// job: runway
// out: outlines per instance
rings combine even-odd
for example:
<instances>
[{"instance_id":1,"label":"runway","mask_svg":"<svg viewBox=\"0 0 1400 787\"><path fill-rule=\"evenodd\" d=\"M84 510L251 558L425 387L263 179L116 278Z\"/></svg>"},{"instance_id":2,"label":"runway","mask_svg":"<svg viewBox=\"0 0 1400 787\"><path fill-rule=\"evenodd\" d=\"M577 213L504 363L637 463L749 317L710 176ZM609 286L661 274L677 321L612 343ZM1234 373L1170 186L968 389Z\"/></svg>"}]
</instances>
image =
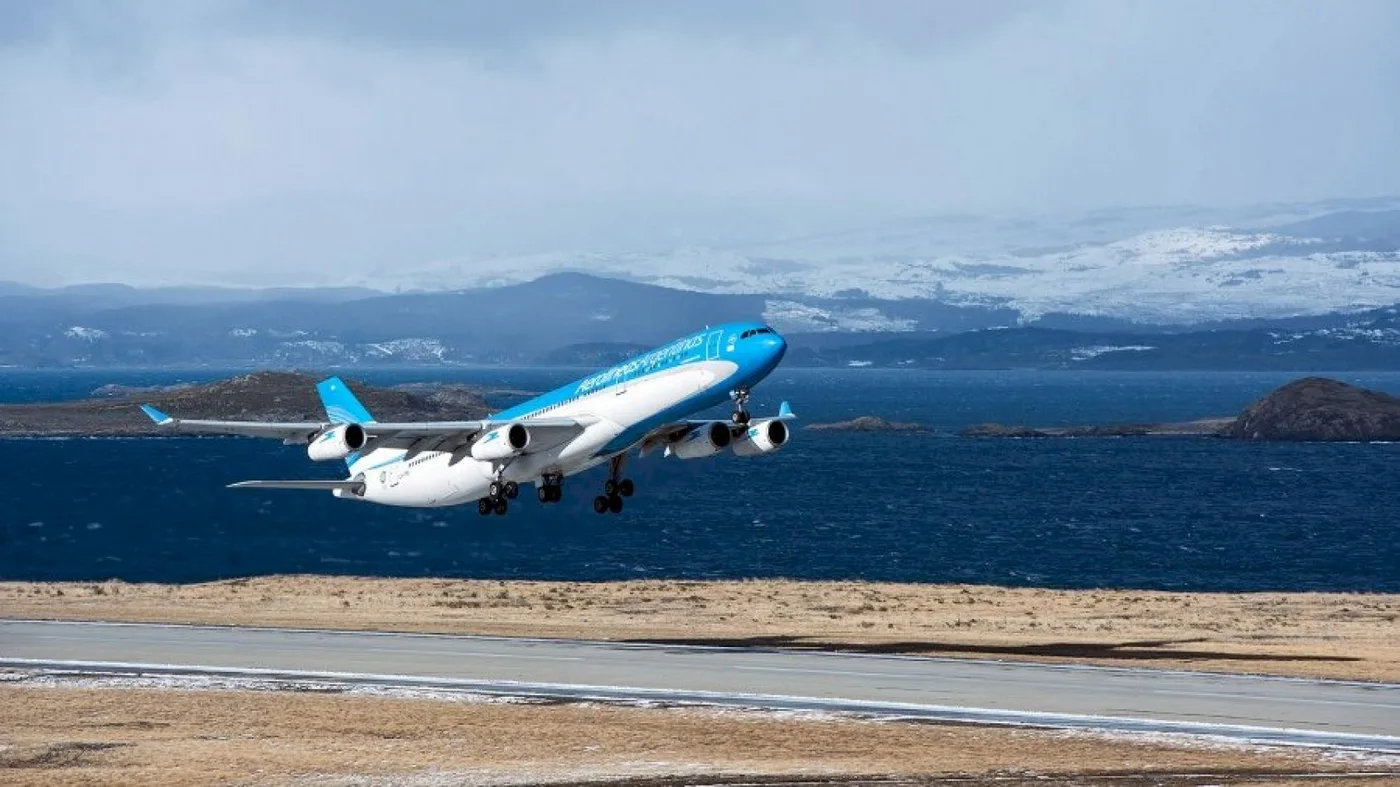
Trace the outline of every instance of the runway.
<instances>
[{"instance_id":1,"label":"runway","mask_svg":"<svg viewBox=\"0 0 1400 787\"><path fill-rule=\"evenodd\" d=\"M88 674L233 676L393 687L415 687L495 695L633 703L691 703L771 709L840 712L880 717L1144 733L1186 733L1277 745L1318 746L1400 754L1400 684L1372 684L992 661L624 644L584 641L332 631L0 620L0 669Z\"/></svg>"}]
</instances>

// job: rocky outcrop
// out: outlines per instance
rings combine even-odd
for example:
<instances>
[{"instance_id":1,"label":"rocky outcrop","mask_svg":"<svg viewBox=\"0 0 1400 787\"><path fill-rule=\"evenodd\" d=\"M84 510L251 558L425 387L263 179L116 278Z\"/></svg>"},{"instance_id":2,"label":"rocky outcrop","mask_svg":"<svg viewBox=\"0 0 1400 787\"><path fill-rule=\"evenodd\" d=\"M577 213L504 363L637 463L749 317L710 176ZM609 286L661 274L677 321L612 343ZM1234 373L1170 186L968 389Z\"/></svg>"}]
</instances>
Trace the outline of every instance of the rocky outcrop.
<instances>
[{"instance_id":1,"label":"rocky outcrop","mask_svg":"<svg viewBox=\"0 0 1400 787\"><path fill-rule=\"evenodd\" d=\"M958 433L965 437L1002 437L1025 438L1052 437L1129 437L1152 436L1219 436L1223 427L1233 422L1229 417L1182 422L1162 423L1135 423L1092 426L1033 428L1026 426L1007 426L995 423L986 423L968 427Z\"/></svg>"},{"instance_id":2,"label":"rocky outcrop","mask_svg":"<svg viewBox=\"0 0 1400 787\"><path fill-rule=\"evenodd\" d=\"M105 386L94 392L99 398L68 402L0 405L0 435L51 436L107 435L155 435L155 426L137 407L145 401L172 415L187 418L276 421L322 421L326 418L315 388L318 377L300 373L258 372L212 383L127 391ZM469 386L449 384L414 384L406 390L370 386L350 380L349 385L374 416L381 421L468 420L485 416L489 407L479 391Z\"/></svg>"},{"instance_id":3,"label":"rocky outcrop","mask_svg":"<svg viewBox=\"0 0 1400 787\"><path fill-rule=\"evenodd\" d=\"M1252 440L1302 441L1359 441L1400 440L1400 398L1326 378L1310 377L1291 382L1248 406L1240 416L1223 431L1224 436Z\"/></svg>"},{"instance_id":4,"label":"rocky outcrop","mask_svg":"<svg viewBox=\"0 0 1400 787\"><path fill-rule=\"evenodd\" d=\"M892 422L876 416L862 416L846 421L827 423L819 423L807 425L806 429L818 431L849 431L872 432L919 432L928 431L927 427L917 423L907 422Z\"/></svg>"},{"instance_id":5,"label":"rocky outcrop","mask_svg":"<svg viewBox=\"0 0 1400 787\"><path fill-rule=\"evenodd\" d=\"M1047 437L1052 436L1046 431L1035 429L1025 426L1007 426L996 423L984 423L960 429L959 435L965 437L990 437L1033 438Z\"/></svg>"}]
</instances>

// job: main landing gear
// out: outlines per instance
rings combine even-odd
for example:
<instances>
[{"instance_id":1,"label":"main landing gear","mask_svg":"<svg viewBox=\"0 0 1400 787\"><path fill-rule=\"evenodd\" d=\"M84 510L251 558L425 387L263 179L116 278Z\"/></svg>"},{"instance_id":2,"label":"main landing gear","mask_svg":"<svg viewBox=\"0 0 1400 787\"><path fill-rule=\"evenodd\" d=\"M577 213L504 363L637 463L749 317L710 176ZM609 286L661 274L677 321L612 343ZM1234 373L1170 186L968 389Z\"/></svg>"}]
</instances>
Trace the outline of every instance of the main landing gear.
<instances>
[{"instance_id":1,"label":"main landing gear","mask_svg":"<svg viewBox=\"0 0 1400 787\"><path fill-rule=\"evenodd\" d=\"M477 508L479 514L484 516L491 514L504 515L508 510L508 501L517 498L519 491L517 482L496 480L491 482L488 492L488 496L479 499Z\"/></svg>"},{"instance_id":2,"label":"main landing gear","mask_svg":"<svg viewBox=\"0 0 1400 787\"><path fill-rule=\"evenodd\" d=\"M630 497L634 494L635 488L633 481L628 478L619 478L626 458L626 454L620 454L610 460L610 478L605 482L604 494L596 497L593 502L593 509L597 514L612 513L620 513L623 508L623 498Z\"/></svg>"},{"instance_id":3,"label":"main landing gear","mask_svg":"<svg viewBox=\"0 0 1400 787\"><path fill-rule=\"evenodd\" d=\"M563 476L559 474L546 474L537 489L537 495L539 502L543 504L556 503L562 501L562 490Z\"/></svg>"},{"instance_id":4,"label":"main landing gear","mask_svg":"<svg viewBox=\"0 0 1400 787\"><path fill-rule=\"evenodd\" d=\"M750 420L750 416L747 409L747 405L750 397L750 393L748 388L738 388L730 392L730 398L734 402L735 408L730 418L734 424L740 426L747 426Z\"/></svg>"}]
</instances>

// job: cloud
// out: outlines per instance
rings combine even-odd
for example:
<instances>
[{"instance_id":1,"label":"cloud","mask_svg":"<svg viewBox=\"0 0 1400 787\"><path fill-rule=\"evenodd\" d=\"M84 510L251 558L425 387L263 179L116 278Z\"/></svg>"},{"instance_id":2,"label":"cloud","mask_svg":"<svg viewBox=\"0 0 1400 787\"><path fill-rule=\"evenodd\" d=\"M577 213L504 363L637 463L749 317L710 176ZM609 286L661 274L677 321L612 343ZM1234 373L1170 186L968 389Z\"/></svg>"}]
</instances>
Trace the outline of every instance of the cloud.
<instances>
[{"instance_id":1,"label":"cloud","mask_svg":"<svg viewBox=\"0 0 1400 787\"><path fill-rule=\"evenodd\" d=\"M175 4L134 0L117 3L17 2L0 9L0 278L71 280L314 282L439 259L555 249L621 250L728 241L940 212L1047 211L1162 202L1225 203L1397 192L1400 164L1392 136L1400 116L1400 59L1387 37L1400 26L1400 8L1389 2L988 2L606 2L219 2Z\"/></svg>"}]
</instances>

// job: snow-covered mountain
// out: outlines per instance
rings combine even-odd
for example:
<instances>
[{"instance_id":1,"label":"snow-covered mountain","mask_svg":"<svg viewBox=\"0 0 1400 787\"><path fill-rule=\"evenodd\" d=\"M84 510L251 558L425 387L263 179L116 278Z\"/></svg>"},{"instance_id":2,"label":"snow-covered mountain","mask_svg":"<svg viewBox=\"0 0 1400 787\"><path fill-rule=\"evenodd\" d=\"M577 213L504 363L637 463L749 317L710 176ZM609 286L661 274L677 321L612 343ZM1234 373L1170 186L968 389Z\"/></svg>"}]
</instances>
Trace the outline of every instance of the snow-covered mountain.
<instances>
[{"instance_id":1,"label":"snow-covered mountain","mask_svg":"<svg viewBox=\"0 0 1400 787\"><path fill-rule=\"evenodd\" d=\"M1186 208L1111 211L1077 217L1043 218L949 217L731 247L686 248L657 253L604 254L568 253L454 261L408 273L402 281L374 284L435 289L512 284L560 271L576 271L707 293L768 295L770 319L814 329L900 330L907 320L869 308L831 306L844 299L930 300L957 306L1010 307L1028 321L1048 313L1070 313L1155 323L1186 323L1245 318L1273 318L1363 309L1400 303L1400 203L1400 199L1261 206L1225 212Z\"/></svg>"}]
</instances>

